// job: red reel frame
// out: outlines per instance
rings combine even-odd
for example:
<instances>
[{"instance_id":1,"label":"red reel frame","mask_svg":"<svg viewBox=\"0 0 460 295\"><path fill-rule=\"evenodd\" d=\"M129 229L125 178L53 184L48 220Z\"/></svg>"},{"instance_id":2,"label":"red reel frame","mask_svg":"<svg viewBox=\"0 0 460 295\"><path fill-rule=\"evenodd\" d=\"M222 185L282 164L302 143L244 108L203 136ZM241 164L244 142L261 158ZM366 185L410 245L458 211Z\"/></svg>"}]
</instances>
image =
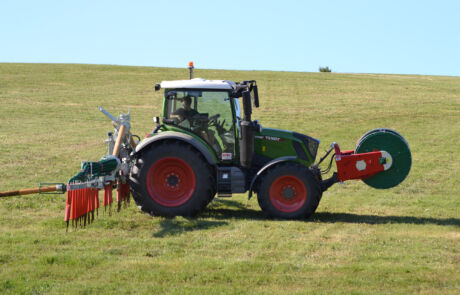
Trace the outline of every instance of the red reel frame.
<instances>
[{"instance_id":1,"label":"red reel frame","mask_svg":"<svg viewBox=\"0 0 460 295\"><path fill-rule=\"evenodd\" d=\"M382 156L382 151L376 151L372 152L355 154L354 150L341 151L337 143L333 144L335 151L335 159L337 167L337 172L338 180L342 182L353 179L365 179L385 170L384 165L386 158Z\"/></svg>"}]
</instances>

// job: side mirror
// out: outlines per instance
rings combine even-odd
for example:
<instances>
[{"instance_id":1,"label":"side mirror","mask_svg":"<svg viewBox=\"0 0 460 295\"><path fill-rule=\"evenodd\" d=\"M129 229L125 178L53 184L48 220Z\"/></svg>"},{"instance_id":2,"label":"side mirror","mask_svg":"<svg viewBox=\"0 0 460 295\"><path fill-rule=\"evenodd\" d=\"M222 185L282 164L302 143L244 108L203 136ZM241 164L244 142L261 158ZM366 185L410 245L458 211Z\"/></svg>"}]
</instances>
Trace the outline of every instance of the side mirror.
<instances>
[{"instance_id":1,"label":"side mirror","mask_svg":"<svg viewBox=\"0 0 460 295\"><path fill-rule=\"evenodd\" d=\"M176 91L169 91L168 93L167 91L166 98L168 99L172 99L176 98Z\"/></svg>"},{"instance_id":2,"label":"side mirror","mask_svg":"<svg viewBox=\"0 0 460 295\"><path fill-rule=\"evenodd\" d=\"M160 125L160 118L158 117L153 117L153 122L158 125L159 123Z\"/></svg>"}]
</instances>

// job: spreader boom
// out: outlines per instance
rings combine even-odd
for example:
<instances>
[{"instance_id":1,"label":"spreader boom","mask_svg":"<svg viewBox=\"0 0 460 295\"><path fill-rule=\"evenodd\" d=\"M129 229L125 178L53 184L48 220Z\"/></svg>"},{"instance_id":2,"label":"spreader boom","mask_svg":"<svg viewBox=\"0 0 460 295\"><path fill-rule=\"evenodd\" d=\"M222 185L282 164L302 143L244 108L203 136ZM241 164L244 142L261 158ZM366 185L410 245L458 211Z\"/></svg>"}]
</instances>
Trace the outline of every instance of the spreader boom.
<instances>
[{"instance_id":1,"label":"spreader boom","mask_svg":"<svg viewBox=\"0 0 460 295\"><path fill-rule=\"evenodd\" d=\"M39 184L39 188L31 189L25 189L8 191L0 192L0 197L5 197L23 195L49 193L53 192L60 193L65 193L66 191L66 185L62 183L59 183L54 185L43 187L42 184Z\"/></svg>"}]
</instances>

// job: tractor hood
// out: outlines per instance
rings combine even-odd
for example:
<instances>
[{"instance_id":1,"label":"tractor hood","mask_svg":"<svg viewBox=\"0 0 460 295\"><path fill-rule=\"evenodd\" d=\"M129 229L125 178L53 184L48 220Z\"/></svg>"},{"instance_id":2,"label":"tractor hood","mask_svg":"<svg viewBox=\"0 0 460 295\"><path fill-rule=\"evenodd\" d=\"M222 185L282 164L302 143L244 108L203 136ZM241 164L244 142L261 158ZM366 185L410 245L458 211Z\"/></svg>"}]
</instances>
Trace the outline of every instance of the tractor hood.
<instances>
[{"instance_id":1,"label":"tractor hood","mask_svg":"<svg viewBox=\"0 0 460 295\"><path fill-rule=\"evenodd\" d=\"M273 159L286 156L295 156L309 164L313 164L315 160L320 141L319 140L306 135L290 131L270 128L262 128L264 129L260 132L255 133L255 154Z\"/></svg>"}]
</instances>

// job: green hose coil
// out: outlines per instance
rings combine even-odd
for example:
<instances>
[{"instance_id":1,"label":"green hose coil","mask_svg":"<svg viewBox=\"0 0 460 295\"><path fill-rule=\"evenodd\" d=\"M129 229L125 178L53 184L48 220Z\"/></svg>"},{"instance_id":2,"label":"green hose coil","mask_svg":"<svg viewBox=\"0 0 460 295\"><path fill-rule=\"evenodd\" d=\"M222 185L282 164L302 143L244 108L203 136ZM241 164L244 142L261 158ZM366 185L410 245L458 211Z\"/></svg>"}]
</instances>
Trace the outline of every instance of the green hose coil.
<instances>
[{"instance_id":1,"label":"green hose coil","mask_svg":"<svg viewBox=\"0 0 460 295\"><path fill-rule=\"evenodd\" d=\"M80 171L76 175L69 179L68 183L84 182L96 179L101 176L106 176L110 175L118 168L120 163L119 159L113 156L104 156L100 161L96 162L82 162L82 166Z\"/></svg>"},{"instance_id":2,"label":"green hose coil","mask_svg":"<svg viewBox=\"0 0 460 295\"><path fill-rule=\"evenodd\" d=\"M361 137L356 146L355 153L362 153L371 152L376 150L388 152L391 156L393 161L392 165L389 169L363 180L367 184L372 187L380 189L386 189L396 186L406 178L410 170L412 162L411 152L407 141L397 132L392 129L373 129Z\"/></svg>"}]
</instances>

